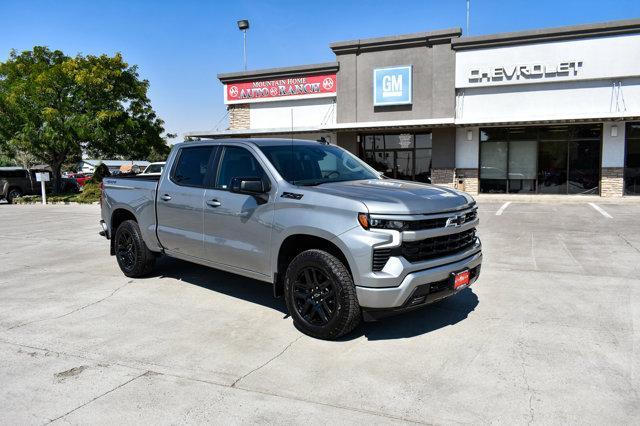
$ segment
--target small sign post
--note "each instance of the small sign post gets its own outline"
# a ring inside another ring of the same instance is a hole
[[[36,175],[36,181],[39,181],[41,184],[41,190],[42,204],[46,206],[46,195],[45,182],[51,181],[50,180],[50,176],[48,172],[38,172],[34,175]]]

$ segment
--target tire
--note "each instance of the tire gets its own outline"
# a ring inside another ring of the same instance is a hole
[[[23,195],[22,191],[18,188],[10,188],[6,196],[6,199],[9,204],[12,204],[14,199],[19,197]]]
[[[296,328],[307,335],[317,338],[328,340],[336,339],[350,332],[360,323],[362,316],[361,310],[357,300],[356,292],[352,277],[343,263],[336,257],[322,250],[312,249],[301,253],[294,258],[288,267],[285,276],[285,299],[288,310]]]
[[[156,256],[147,247],[143,239],[137,222],[133,220],[126,220],[120,224],[116,230],[114,238],[114,246],[116,258],[119,266],[125,276],[135,278],[144,276],[150,273],[154,267]]]

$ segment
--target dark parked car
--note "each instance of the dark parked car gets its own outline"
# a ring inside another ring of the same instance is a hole
[[[0,199],[5,199],[11,204],[15,198],[25,195],[35,195],[40,194],[41,185],[36,179],[35,172],[47,172],[44,170],[34,170],[4,168],[0,170]],[[61,192],[79,192],[79,185],[75,179],[69,179],[63,178],[61,182]],[[48,192],[51,190],[52,182],[47,182],[46,187]]]
[[[31,173],[29,170],[23,169],[2,169],[0,172],[0,199],[5,199],[10,203],[12,203],[14,199],[23,195],[37,194],[39,191],[40,185],[35,178],[35,172]]]

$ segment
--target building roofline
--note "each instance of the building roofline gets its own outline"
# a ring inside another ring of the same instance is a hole
[[[243,137],[253,135],[269,135],[280,134],[303,133],[313,133],[326,131],[322,128],[309,126],[307,127],[268,128],[221,130],[210,130],[186,132],[183,136],[188,137],[211,138],[231,137]]]
[[[335,54],[352,53],[362,51],[368,51],[421,46],[444,41],[449,41],[453,38],[461,37],[462,31],[460,27],[446,29],[433,31],[391,36],[343,41],[331,43],[330,47]]]
[[[496,47],[532,43],[537,43],[551,41],[597,37],[634,33],[640,33],[640,19],[629,19],[579,25],[547,28],[523,31],[503,33],[469,37],[463,37],[452,41],[452,48],[455,50]]]
[[[266,79],[288,77],[298,76],[301,74],[315,74],[337,72],[339,68],[339,62],[326,62],[328,63],[311,64],[285,67],[264,69],[238,72],[224,73],[218,74],[217,77],[222,83],[250,81],[258,79]]]
[[[317,126],[277,128],[262,128],[250,129],[216,130],[195,131],[184,133],[185,137],[215,138],[226,137],[242,137],[256,135],[291,134],[302,133],[317,133],[332,132],[340,130],[347,131],[352,131],[372,129],[399,128],[418,128],[431,127],[454,126],[454,117],[443,117],[445,118],[423,119],[397,120],[378,121],[337,123]]]

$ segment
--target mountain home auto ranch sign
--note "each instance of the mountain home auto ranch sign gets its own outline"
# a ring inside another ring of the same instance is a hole
[[[551,79],[555,77],[572,77],[577,76],[583,65],[583,61],[566,61],[552,64],[535,63],[527,64],[519,64],[482,68],[471,69],[468,78],[469,83],[513,82],[537,80],[540,79]]]
[[[335,96],[337,85],[336,74],[307,76],[268,80],[259,80],[247,82],[231,83],[225,85],[225,103],[246,103],[264,101],[278,100],[284,98],[290,98]]]

